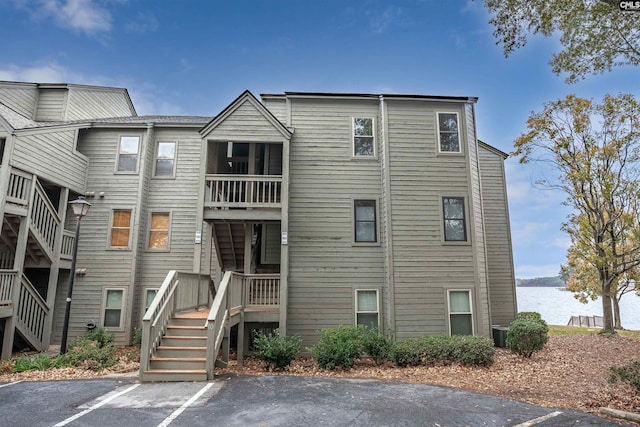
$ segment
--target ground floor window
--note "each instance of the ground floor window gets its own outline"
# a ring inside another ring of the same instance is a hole
[[[105,289],[104,292],[103,317],[103,326],[106,328],[121,328],[123,324],[125,293],[124,289]]]
[[[158,291],[158,289],[146,289],[145,292],[145,303],[144,312],[146,312],[149,308]]]
[[[473,323],[471,293],[469,290],[448,290],[449,322],[451,335],[473,335]]]
[[[356,324],[378,329],[380,325],[379,318],[379,305],[378,290],[356,290]]]

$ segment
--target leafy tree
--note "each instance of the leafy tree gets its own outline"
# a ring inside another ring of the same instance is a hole
[[[571,238],[571,254],[578,260],[592,266],[597,273],[597,281],[602,301],[605,333],[615,333],[612,312],[612,294],[616,281],[640,265],[640,167],[640,106],[631,95],[623,94],[616,96],[607,95],[600,104],[570,95],[565,98],[545,104],[543,112],[531,114],[528,120],[528,131],[517,138],[513,155],[519,156],[521,164],[533,160],[548,162],[557,172],[557,181],[540,181],[541,185],[562,190],[568,195],[565,204],[574,209],[563,228]]]
[[[540,34],[547,37],[559,33],[562,50],[552,56],[550,63],[555,74],[568,73],[567,82],[574,83],[589,74],[601,74],[617,66],[629,65],[636,66],[640,64],[640,20],[637,13],[621,11],[617,1],[585,0],[482,0],[491,14],[490,23],[495,27],[494,34],[498,44],[502,44],[505,57],[527,44],[528,36]]]

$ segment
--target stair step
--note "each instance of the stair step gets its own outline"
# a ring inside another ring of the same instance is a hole
[[[206,346],[207,338],[206,336],[182,336],[166,335],[162,337],[161,346],[166,347],[195,347]]]
[[[205,369],[182,370],[164,369],[166,370],[156,369],[150,369],[152,370],[147,370],[142,373],[142,380],[145,381],[174,382],[207,381],[207,374]]]
[[[167,325],[166,335],[173,336],[192,336],[207,337],[207,329],[203,326],[188,326],[172,325]]]
[[[205,346],[182,347],[170,346],[165,346],[161,344],[156,350],[154,357],[163,358],[193,358],[206,357],[206,353],[207,347]]]
[[[152,357],[150,360],[150,370],[201,370],[206,368],[206,358],[166,358]]]

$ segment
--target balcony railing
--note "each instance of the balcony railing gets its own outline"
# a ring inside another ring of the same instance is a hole
[[[268,175],[206,175],[205,182],[205,195],[204,206],[208,208],[228,209],[229,208],[281,208],[281,200],[282,176]]]
[[[62,241],[60,256],[63,259],[71,260],[72,256],[73,246],[75,238],[75,233],[71,231],[67,230],[63,230]]]

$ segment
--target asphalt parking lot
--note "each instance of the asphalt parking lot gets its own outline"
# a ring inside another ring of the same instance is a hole
[[[625,424],[574,411],[557,410],[449,388],[371,380],[281,376],[245,377],[221,377],[205,383],[139,383],[133,378],[113,378],[85,380],[10,383],[0,384],[0,426],[119,426],[305,426],[309,425],[350,426],[614,426]]]

